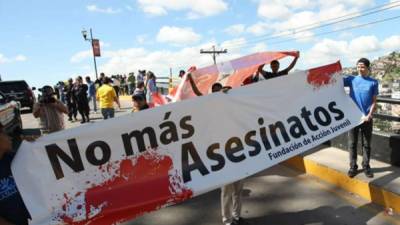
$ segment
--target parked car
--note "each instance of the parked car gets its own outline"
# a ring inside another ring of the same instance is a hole
[[[23,80],[18,80],[16,81],[4,81],[0,82],[0,90],[8,99],[8,97],[12,98],[16,101],[20,102],[22,108],[25,107],[29,107],[31,111],[36,100],[33,91],[35,88],[31,89],[27,83]]]
[[[13,100],[13,97],[7,97],[2,93],[0,91],[0,122],[3,126],[6,133],[10,134],[22,132],[22,121],[20,111],[20,103]]]

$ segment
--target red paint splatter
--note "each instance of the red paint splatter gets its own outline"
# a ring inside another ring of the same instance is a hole
[[[98,225],[113,224],[129,220],[148,212],[156,210],[168,205],[178,203],[190,198],[193,194],[191,190],[185,187],[181,178],[173,167],[173,160],[168,156],[161,156],[154,152],[147,152],[135,158],[122,160],[119,164],[119,171],[118,175],[100,184],[90,188],[84,194],[84,198],[85,206],[79,205],[75,207],[77,210],[81,209],[85,212],[80,216],[68,216],[67,210],[73,206],[74,199],[66,198],[66,204],[62,207],[64,213],[58,216],[59,220],[66,224],[79,225],[94,224]],[[75,198],[79,197],[80,193],[76,193]]]
[[[333,74],[341,71],[342,70],[340,62],[336,62],[336,63],[316,68],[311,69],[308,71],[307,82],[312,85],[316,88],[320,88],[320,87],[334,83],[335,81],[333,78]]]

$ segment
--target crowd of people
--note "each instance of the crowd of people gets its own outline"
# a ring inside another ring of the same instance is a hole
[[[80,114],[80,123],[85,123],[90,122],[90,111],[97,113],[99,108],[104,119],[113,118],[115,113],[114,102],[120,109],[119,95],[128,95],[132,96],[132,111],[143,110],[153,104],[153,94],[158,92],[156,77],[153,72],[144,70],[139,70],[136,76],[133,72],[128,75],[113,75],[109,77],[102,73],[99,78],[94,81],[88,76],[83,80],[82,76],[78,76],[74,79],[70,78],[67,82],[60,81],[53,88],[47,85],[40,89],[41,95],[38,102],[33,108],[34,116],[40,118],[43,133],[53,132],[64,128],[63,119],[63,114],[68,114],[68,121],[78,121],[78,113]],[[272,72],[265,72],[260,67],[256,74],[243,82],[244,85],[258,81],[260,73],[266,79],[268,79],[287,74],[295,65],[298,57],[295,58],[289,67],[279,72],[279,62],[274,60],[271,64]],[[189,73],[187,77],[192,85],[193,90],[195,94],[201,95]],[[186,72],[182,69],[179,73],[179,77],[182,79]],[[54,94],[57,98],[52,98]],[[220,86],[220,83],[214,85]],[[53,124],[51,128],[49,124]]]
[[[109,77],[102,73],[99,78],[94,81],[88,76],[83,80],[82,76],[78,76],[74,79],[71,78],[66,82],[59,81],[54,87],[46,85],[39,89],[41,93],[38,97],[37,103],[35,103],[32,111],[35,118],[39,118],[40,129],[42,134],[46,134],[59,131],[65,128],[64,119],[64,114],[67,115],[69,121],[73,122],[78,121],[78,112],[80,117],[80,123],[86,123],[91,121],[91,111],[94,113],[100,112],[104,119],[114,118],[115,112],[115,105],[120,108],[119,94],[130,95],[132,99],[132,112],[136,112],[142,110],[147,109],[152,102],[152,94],[157,92],[156,77],[151,71],[139,70],[137,77],[132,73],[128,76],[129,84],[127,87],[119,85],[124,83],[125,76],[118,75]]]
[[[70,121],[78,121],[78,112],[81,118],[81,123],[85,123],[90,121],[90,110],[96,113],[99,108],[97,104],[99,101],[100,105],[100,110],[105,120],[114,116],[113,110],[113,101],[119,106],[119,96],[122,95],[131,95],[129,96],[140,95],[146,102],[146,104],[152,102],[152,96],[157,90],[156,77],[152,71],[139,70],[136,77],[134,73],[130,73],[128,77],[125,75],[112,75],[111,77],[107,77],[104,73],[101,73],[99,78],[94,81],[93,82],[89,76],[85,77],[85,83],[81,76],[76,77],[74,81],[71,77],[67,82],[60,81],[53,88],[49,86],[44,86],[40,91],[42,92],[39,99],[44,99],[50,97],[54,94],[56,97],[56,102],[60,102],[66,106],[67,110],[63,110],[63,112],[67,111],[68,119]],[[44,102],[39,100],[39,106],[44,106]],[[136,96],[133,100],[140,98]],[[34,114],[40,116],[37,112]]]
[[[69,120],[76,120],[78,111],[81,116],[81,123],[90,122],[89,104],[91,100],[93,104],[92,110],[97,111],[96,98],[100,103],[99,107],[105,120],[114,117],[114,102],[120,107],[118,94],[127,94],[132,95],[132,112],[148,109],[152,94],[157,91],[156,78],[152,72],[140,71],[136,77],[132,74],[127,78],[123,76],[107,77],[102,73],[99,79],[93,82],[86,76],[84,84],[82,77],[77,77],[74,82],[71,78],[66,85],[61,81],[56,88],[59,98],[53,98],[54,92],[52,87],[48,86],[42,87],[42,95],[33,112],[34,116],[41,118],[45,132],[50,133],[64,128],[62,116],[67,113]],[[347,175],[352,178],[357,175],[357,153],[358,134],[360,132],[363,140],[363,159],[362,166],[366,177],[373,177],[369,163],[371,151],[372,117],[376,107],[376,97],[378,93],[378,81],[370,77],[370,63],[367,59],[363,58],[357,61],[358,76],[346,76],[343,83],[350,88],[350,96],[365,115],[363,123],[350,131],[350,141],[351,145],[350,158],[350,169]],[[13,156],[10,139],[3,131],[0,123],[0,177],[1,181],[5,180],[10,187],[7,193],[0,193],[0,224],[27,224],[29,215],[19,194],[12,176],[10,167]],[[222,222],[226,225],[248,224],[241,216],[241,193],[243,189],[243,181],[237,181],[222,187],[221,200]],[[269,79],[280,76],[287,75],[296,63],[299,55],[296,55],[289,67],[283,70],[279,70],[279,61],[274,61],[270,63],[272,73],[263,70],[264,64],[260,66],[256,74],[249,79],[244,85],[259,81],[260,75],[265,79]],[[211,88],[211,92],[221,92],[228,93],[231,88],[215,82]],[[195,81],[189,72],[187,77],[195,94],[199,96],[204,95],[198,89]],[[181,71],[180,78],[184,75],[186,71]],[[45,117],[50,115],[51,119]]]

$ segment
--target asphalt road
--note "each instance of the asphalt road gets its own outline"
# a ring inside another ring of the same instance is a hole
[[[32,114],[28,111],[26,110],[22,110],[22,114],[21,116],[23,121],[23,125],[24,131],[26,134],[37,133],[39,132],[39,120],[34,118]],[[121,109],[116,109],[115,117],[117,117],[125,114],[130,113],[132,105],[131,101],[120,99]],[[80,116],[78,112],[78,121],[73,121],[71,122],[67,120],[69,118],[66,116],[64,116],[65,128],[67,129],[79,126],[81,126],[80,121]],[[92,111],[90,112],[90,116],[91,122],[89,123],[94,123],[103,120],[103,118],[99,110],[96,113]],[[92,106],[91,102],[89,106]]]
[[[400,225],[400,217],[397,215],[390,215],[382,208],[374,204],[370,203],[359,197],[343,191],[333,186],[315,179],[309,176],[280,165],[278,165],[245,180],[243,195],[242,215],[250,225],[367,225]],[[220,213],[220,191],[216,190],[190,200],[182,204],[166,208],[143,216],[124,225],[144,225],[152,224],[175,225],[193,224],[200,225],[215,225],[222,224]]]

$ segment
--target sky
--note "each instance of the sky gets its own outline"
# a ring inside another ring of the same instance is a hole
[[[102,56],[97,58],[98,71],[108,74],[127,74],[141,69],[152,70],[158,77],[168,76],[171,68],[175,76],[182,69],[186,70],[191,66],[203,67],[213,63],[211,55],[200,54],[200,49],[209,50],[214,44],[217,49],[227,49],[228,53],[216,57],[219,62],[262,51],[281,51],[296,50],[300,51],[300,57],[295,69],[305,69],[335,62],[339,59],[343,66],[353,66],[359,57],[374,59],[391,52],[400,50],[399,18],[390,19],[400,15],[400,0],[394,0],[251,0],[117,0],[112,1],[100,0],[71,0],[65,1],[43,0],[0,0],[0,73],[3,80],[11,80],[24,79],[32,86],[38,87],[81,75],[95,77],[92,52],[90,42],[84,40],[80,31],[92,28],[94,37],[100,39]]]

